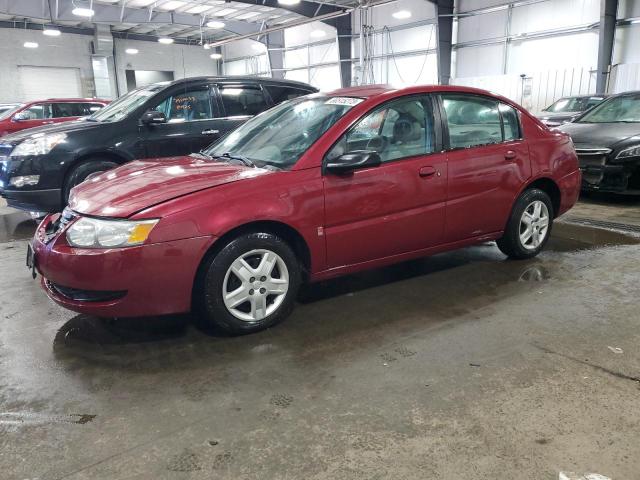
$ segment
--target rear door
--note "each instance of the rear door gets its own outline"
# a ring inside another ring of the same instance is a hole
[[[527,142],[522,138],[518,111],[494,98],[477,95],[454,93],[442,93],[440,97],[448,161],[448,188],[446,214],[446,242],[454,242],[503,230],[512,207],[512,201],[524,182],[531,174]]]
[[[217,111],[211,95],[211,86],[206,82],[177,87],[167,92],[155,105],[151,105],[151,110],[156,110],[164,113],[167,119],[167,124],[144,125],[140,126],[141,137],[147,157],[164,157],[190,154],[199,151],[211,141],[216,136],[210,133],[212,120],[217,116]]]

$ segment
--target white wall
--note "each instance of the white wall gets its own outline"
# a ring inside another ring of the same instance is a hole
[[[139,41],[115,38],[117,80],[121,95],[127,92],[125,70],[149,70],[172,71],[175,79],[205,75],[217,75],[217,61],[212,59],[208,56],[213,52],[196,45],[180,45],[176,44],[164,45],[157,42]],[[128,48],[135,48],[140,52],[135,55],[129,55],[124,51]]]
[[[63,35],[59,37],[46,37],[40,31],[29,30],[0,28],[0,80],[2,84],[0,91],[0,102],[22,101],[20,85],[18,79],[18,66],[61,67],[79,68],[82,84],[83,96],[89,97],[94,95],[94,89],[90,50],[90,43],[93,37],[86,35]],[[35,49],[24,48],[23,45],[27,40],[39,43],[39,48]],[[44,83],[47,79],[42,79]]]

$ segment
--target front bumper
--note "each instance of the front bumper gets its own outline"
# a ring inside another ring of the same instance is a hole
[[[56,212],[62,210],[62,194],[60,189],[48,189],[44,190],[0,190],[0,197],[5,198],[7,202],[8,206],[21,210],[32,211]]]
[[[103,317],[129,317],[162,315],[187,312],[191,310],[192,290],[200,262],[213,241],[213,237],[199,237],[127,248],[107,249],[82,249],[70,247],[64,237],[64,231],[56,233],[53,237],[47,227],[58,218],[56,214],[45,218],[38,228],[32,242],[36,268],[42,277],[42,285],[48,296],[61,306],[76,312]]]

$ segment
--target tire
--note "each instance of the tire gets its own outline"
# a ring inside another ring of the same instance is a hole
[[[554,212],[552,203],[547,193],[537,188],[525,190],[516,200],[502,238],[497,240],[498,248],[511,259],[526,259],[534,257],[539,254],[549,240],[553,224]],[[531,227],[526,226],[528,222],[532,223]],[[530,237],[526,238],[529,232]],[[532,231],[527,230],[532,227]]]
[[[63,205],[67,205],[71,189],[84,181],[90,176],[109,170],[120,165],[112,161],[95,158],[83,162],[73,167],[66,179],[63,190]]]
[[[299,261],[290,246],[280,238],[270,233],[248,233],[233,239],[218,252],[204,261],[201,278],[196,284],[195,299],[198,305],[199,322],[202,326],[220,329],[229,334],[238,335],[253,333],[274,326],[291,314],[300,287],[302,275]],[[259,271],[260,265],[266,265],[263,271]],[[228,296],[232,292],[239,292],[235,295]]]

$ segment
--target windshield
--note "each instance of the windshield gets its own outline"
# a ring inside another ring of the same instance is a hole
[[[8,107],[0,106],[0,120],[2,120],[10,117],[16,112],[24,105],[22,104],[18,105]]]
[[[633,123],[640,122],[640,94],[633,94],[614,97],[607,100],[592,109],[578,120],[579,123]]]
[[[545,109],[544,111],[556,113],[569,112],[582,112],[600,103],[605,98],[601,97],[572,97],[568,98],[562,98],[558,100],[550,106]]]
[[[141,105],[148,99],[164,88],[169,82],[164,82],[151,85],[134,90],[121,97],[112,103],[96,112],[87,119],[91,121],[106,122],[113,122],[118,121],[124,118]]]
[[[223,139],[213,145],[203,153],[216,157],[227,154],[231,157],[244,157],[259,166],[271,165],[280,168],[293,166],[312,144],[349,110],[363,100],[358,98],[346,97],[314,97],[304,97],[286,102],[250,120]]]

